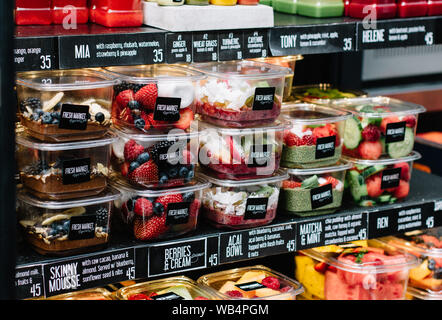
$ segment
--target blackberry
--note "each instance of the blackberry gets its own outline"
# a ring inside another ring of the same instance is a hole
[[[33,110],[42,108],[42,103],[40,99],[35,97],[30,97],[20,103],[20,110],[23,112],[27,111],[26,107],[28,107],[32,109]]]
[[[104,207],[102,207],[96,211],[96,222],[98,226],[107,226],[108,222],[108,209]]]
[[[127,90],[131,90],[135,93],[139,90],[145,85],[141,84],[129,83],[124,81],[118,85],[114,86],[114,91],[116,96],[117,95],[121,92]]]

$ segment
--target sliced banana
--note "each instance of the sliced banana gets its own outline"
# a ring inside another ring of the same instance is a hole
[[[42,222],[42,226],[46,226],[51,224],[56,221],[62,220],[66,220],[70,218],[72,216],[70,215],[62,214],[58,214],[56,215],[51,217],[47,219]]]
[[[66,210],[59,214],[54,215],[46,219],[42,222],[42,225],[45,226],[49,225],[56,221],[69,219],[74,216],[78,216],[84,214],[87,210],[83,207],[74,207],[76,208],[71,208]]]
[[[66,210],[62,212],[62,214],[75,216],[83,214],[87,211],[86,210],[84,207],[75,207]]]
[[[62,99],[64,95],[64,92],[58,92],[54,97],[49,100],[45,102],[44,102],[42,110],[45,112],[47,112],[53,109],[57,103],[59,103]]]
[[[25,228],[34,226],[36,223],[35,221],[31,220],[20,220],[19,223]]]

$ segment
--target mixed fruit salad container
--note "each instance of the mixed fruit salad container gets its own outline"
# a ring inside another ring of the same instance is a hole
[[[305,287],[303,297],[307,299],[332,300],[404,300],[410,270],[417,265],[417,259],[412,255],[400,250],[393,248],[386,243],[378,240],[364,240],[340,245],[332,245],[299,251],[295,257],[295,278]]]

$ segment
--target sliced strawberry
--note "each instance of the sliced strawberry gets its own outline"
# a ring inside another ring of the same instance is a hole
[[[284,182],[283,180],[282,188],[287,189],[293,189],[299,187],[301,187],[301,182],[297,182],[292,180],[285,180]]]
[[[121,92],[116,96],[116,101],[120,109],[126,108],[130,100],[131,101],[135,99],[135,98],[134,94],[132,90],[128,89]]]
[[[385,136],[386,130],[386,128],[388,124],[393,123],[400,122],[399,118],[396,116],[390,116],[392,117],[387,117],[382,119],[380,126],[381,133],[382,132]]]
[[[147,113],[143,112],[142,111],[140,116],[145,122],[144,130],[147,131],[151,128],[151,124]]]
[[[336,188],[337,184],[338,186],[339,180],[331,176],[328,176],[324,178],[327,180],[327,183],[331,183],[332,184],[332,188]]]
[[[380,141],[373,141],[375,142],[369,141],[364,141],[359,145],[358,149],[359,155],[364,159],[375,160],[379,158],[381,156],[382,152],[382,145]]]
[[[128,175],[129,180],[133,181],[140,184],[150,183],[158,181],[158,168],[156,164],[151,160],[148,160],[150,161],[144,163],[137,168]]]
[[[170,194],[163,196],[158,197],[156,200],[156,202],[163,204],[164,212],[167,212],[167,208],[169,203],[179,203],[183,201],[182,195],[179,193],[175,193],[177,194]]]
[[[320,126],[322,127],[317,127],[313,129],[313,133],[314,143],[316,144],[317,139],[320,138],[326,137],[330,136],[330,132],[329,127],[325,126]]]
[[[131,112],[130,108],[126,107],[119,112],[118,119],[122,121],[126,122],[130,124],[133,124],[134,122],[133,116]]]
[[[315,270],[320,273],[324,274],[327,269],[328,265],[324,262],[319,262],[321,263],[317,263],[314,267]]]
[[[138,218],[134,220],[133,229],[135,238],[139,240],[143,240],[143,241],[156,239],[168,230],[168,228],[165,223],[166,223],[166,215],[159,217],[154,215],[150,219],[146,220]]]
[[[130,162],[135,161],[140,154],[144,152],[144,147],[141,145],[137,144],[135,140],[132,139],[125,143],[124,150],[124,157],[126,162]]]
[[[137,199],[134,206],[134,213],[140,216],[145,217],[150,217],[153,213],[153,207],[152,202],[145,198],[141,197]]]
[[[155,83],[151,83],[146,85],[136,92],[135,96],[135,100],[139,102],[145,109],[150,110],[154,110],[157,97],[158,97],[158,91],[157,87]]]
[[[185,130],[189,128],[191,124],[194,119],[194,114],[191,108],[180,109],[180,118],[178,121],[174,123],[174,127],[178,128],[179,129]]]
[[[129,162],[125,162],[121,165],[120,170],[121,168],[121,173],[124,177],[127,176],[130,164]]]
[[[156,129],[159,130],[163,129],[165,125],[170,125],[170,123],[166,121],[164,121],[154,120],[154,115],[153,113],[149,113],[147,116],[147,118],[151,126]]]

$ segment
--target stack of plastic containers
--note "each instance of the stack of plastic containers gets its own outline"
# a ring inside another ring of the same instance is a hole
[[[202,197],[202,204],[205,217],[214,227],[239,229],[268,224],[274,219],[279,196],[279,191],[282,181],[288,178],[286,173],[278,170],[281,157],[283,133],[288,124],[278,119],[281,109],[285,75],[290,74],[290,69],[253,61],[203,63],[189,66],[205,74],[208,78],[198,84],[196,107],[200,119],[199,128],[200,133],[199,144],[200,148],[199,163],[205,177],[212,183],[212,187],[205,190]]]
[[[150,66],[108,67],[104,71],[118,78],[118,83],[114,87],[112,106],[112,119],[115,133],[118,137],[112,148],[112,166],[114,171],[113,180],[114,186],[122,192],[122,198],[116,202],[120,219],[137,240],[147,241],[175,237],[196,229],[201,202],[201,191],[208,187],[207,183],[196,176],[195,171],[198,158],[198,130],[194,129],[195,91],[196,85],[206,77],[202,74],[184,67],[168,65],[152,65]]]
[[[108,132],[111,119],[112,88],[115,83],[115,79],[101,72],[86,70],[67,70],[18,73],[17,78],[17,90],[20,118],[23,130],[17,134],[17,162],[23,189],[18,192],[19,223],[23,228],[25,239],[41,254],[63,255],[91,250],[107,245],[110,233],[110,221],[113,209],[113,201],[119,197],[119,192],[108,187],[108,178],[110,170],[110,150],[116,137]]]

